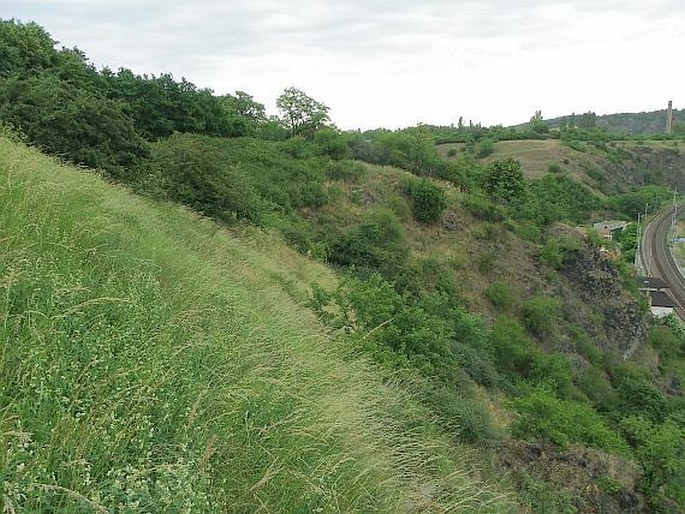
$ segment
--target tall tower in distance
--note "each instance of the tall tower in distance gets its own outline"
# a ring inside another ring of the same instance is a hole
[[[668,101],[668,107],[666,113],[666,134],[670,135],[671,133],[672,135],[673,122],[673,118],[672,101]]]

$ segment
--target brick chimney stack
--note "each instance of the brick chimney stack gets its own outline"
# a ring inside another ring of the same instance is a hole
[[[666,134],[670,135],[671,133],[672,135],[673,122],[673,118],[672,101],[669,101],[667,110],[666,115]]]

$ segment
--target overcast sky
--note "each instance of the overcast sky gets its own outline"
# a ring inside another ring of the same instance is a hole
[[[332,120],[341,128],[405,127],[419,123],[456,124],[459,116],[488,125],[526,122],[538,108],[546,118],[592,110],[600,114],[661,110],[671,98],[678,109],[685,103],[685,70],[680,55],[685,47],[685,1],[681,0],[321,0],[118,0],[2,0],[0,17],[39,22],[63,46],[81,48],[96,66],[127,67],[138,73],[170,72],[221,94],[243,89],[273,111],[276,96],[286,87],[296,86],[330,107]]]

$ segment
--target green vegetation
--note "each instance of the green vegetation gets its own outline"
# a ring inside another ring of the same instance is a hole
[[[411,184],[409,188],[409,192],[413,202],[413,210],[415,218],[420,221],[426,223],[432,223],[437,222],[448,204],[446,196],[443,190],[432,182],[424,178]]]
[[[221,96],[169,76],[138,76],[127,70],[95,70],[79,50],[58,50],[43,28],[0,21],[0,120],[24,140],[60,158],[90,167],[133,191],[105,184],[91,173],[61,166],[16,143],[0,140],[2,208],[0,212],[0,329],[7,344],[0,353],[0,418],[2,495],[4,510],[96,510],[243,511],[502,511],[508,508],[490,486],[469,474],[470,462],[454,457],[468,451],[485,463],[483,475],[496,481],[516,467],[516,500],[523,508],[571,511],[582,503],[564,487],[542,482],[534,461],[508,463],[495,449],[548,446],[561,455],[578,447],[640,464],[640,483],[626,486],[611,469],[587,481],[604,484],[595,494],[645,500],[655,512],[683,509],[683,400],[685,332],[675,321],[652,325],[648,345],[643,303],[621,286],[636,238],[631,228],[618,237],[618,247],[569,227],[609,217],[627,219],[670,198],[664,167],[653,168],[600,130],[592,112],[555,131],[538,114],[523,130],[466,125],[343,133],[331,125],[326,105],[291,87],[278,98],[281,118],[266,118],[264,107],[245,92]],[[600,246],[625,252],[615,263],[602,256]]]
[[[483,188],[491,197],[494,201],[506,204],[511,204],[516,205],[522,201],[526,192],[526,188],[523,174],[521,170],[520,161],[510,158],[500,161],[495,161],[486,168],[483,178]]]
[[[0,242],[1,295],[0,422],[2,437],[2,504],[7,511],[87,510],[104,511],[109,507],[129,511],[252,512],[262,507],[275,511],[389,511],[429,503],[440,509],[497,509],[487,489],[468,479],[410,397],[399,388],[381,384],[373,371],[350,354],[345,345],[325,337],[315,322],[277,283],[287,281],[292,289],[328,272],[273,243],[270,250],[288,257],[267,257],[248,240],[234,237],[212,223],[165,204],[154,206],[79,170],[63,167],[3,137],[0,141]],[[385,317],[380,312],[367,323]]]
[[[566,446],[571,442],[580,442],[612,452],[624,453],[628,450],[627,446],[617,433],[609,428],[604,420],[591,408],[578,403],[561,400],[548,390],[543,388],[534,390],[527,396],[517,399],[512,402],[519,416],[512,428],[515,435],[526,437],[535,436],[554,443],[562,447]]]

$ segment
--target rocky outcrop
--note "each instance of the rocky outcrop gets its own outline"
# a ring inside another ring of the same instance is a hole
[[[631,187],[637,187],[650,184],[659,184],[681,191],[685,190],[685,154],[678,146],[653,148],[649,146],[632,146],[622,150],[620,159],[607,164],[606,173],[610,192],[621,190],[626,190],[626,186]]]
[[[584,243],[581,248],[566,251],[562,273],[569,282],[575,296],[582,300],[582,305],[577,305],[575,311],[567,313],[572,321],[583,326],[597,346],[606,351],[615,351],[625,358],[629,357],[647,340],[646,316],[635,297],[623,290],[619,274],[613,262],[603,255],[598,247],[590,243]]]
[[[499,445],[494,452],[496,466],[509,474],[519,490],[526,491],[537,480],[543,481],[551,491],[547,496],[549,503],[555,500],[555,491],[566,497],[578,512],[587,513],[618,514],[649,512],[644,497],[637,492],[640,478],[640,473],[636,464],[626,459],[606,454],[598,450],[575,445],[564,451],[538,442],[510,441]],[[540,509],[545,509],[550,512],[557,511],[558,505],[536,505]],[[538,501],[545,500],[538,494]]]

